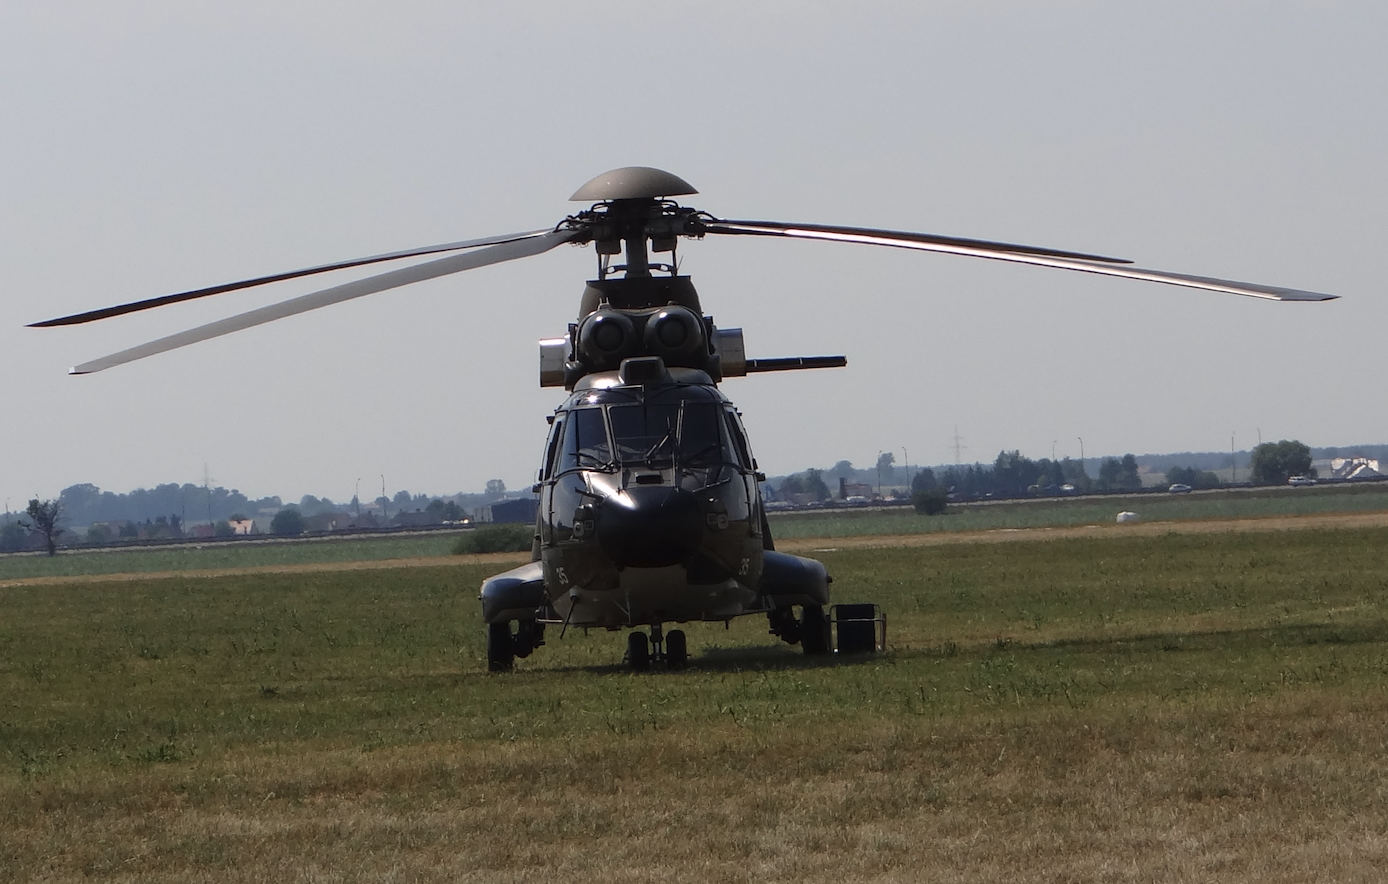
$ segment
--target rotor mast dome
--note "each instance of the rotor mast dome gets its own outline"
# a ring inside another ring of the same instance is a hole
[[[571,201],[596,202],[635,199],[649,199],[696,194],[697,190],[681,178],[671,173],[650,167],[630,166],[609,171],[593,178],[577,190],[570,199]]]

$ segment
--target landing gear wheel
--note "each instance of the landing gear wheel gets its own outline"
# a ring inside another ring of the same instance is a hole
[[[685,669],[688,664],[688,656],[686,635],[682,630],[676,629],[668,633],[665,638],[665,651],[668,670],[677,671]]]
[[[823,607],[806,605],[803,609],[801,621],[801,641],[805,656],[818,656],[831,653],[831,626]]]
[[[634,631],[628,634],[627,663],[633,671],[644,672],[649,670],[651,661],[649,644],[645,633]]]
[[[488,669],[492,672],[510,671],[513,667],[514,657],[514,650],[510,626],[508,622],[488,624],[487,643]]]

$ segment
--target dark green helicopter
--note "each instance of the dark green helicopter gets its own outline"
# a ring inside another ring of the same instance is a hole
[[[664,625],[765,614],[770,632],[814,655],[839,652],[872,651],[882,644],[883,618],[875,605],[830,605],[830,578],[821,562],[775,551],[758,484],[763,480],[737,412],[717,386],[723,378],[762,372],[845,366],[844,356],[747,359],[741,329],[719,329],[705,313],[689,277],[679,275],[675,255],[678,239],[718,235],[772,236],[878,245],[979,257],[1288,301],[1328,301],[1328,294],[1136,268],[1121,259],[990,241],[843,226],[726,220],[668,199],[697,192],[680,177],[648,167],[625,167],[596,177],[571,197],[592,205],[551,228],[411,249],[234,282],[34,323],[37,328],[81,323],[263,284],[387,261],[447,252],[457,254],[319,291],[208,324],[77,366],[70,373],[86,374],[316,308],[435,277],[543,253],[565,243],[592,244],[598,256],[598,278],[589,281],[566,337],[541,342],[541,386],[562,386],[571,393],[553,416],[537,485],[538,513],[530,563],[484,581],[480,594],[490,670],[505,670],[543,644],[546,627],[628,629],[627,663],[639,671],[657,661],[677,670],[689,661],[685,632]]]

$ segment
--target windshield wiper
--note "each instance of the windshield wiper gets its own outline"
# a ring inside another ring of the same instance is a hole
[[[673,422],[669,427],[665,435],[650,448],[646,452],[643,459],[647,466],[651,466],[655,454],[668,443],[673,440],[675,433],[675,427]]]

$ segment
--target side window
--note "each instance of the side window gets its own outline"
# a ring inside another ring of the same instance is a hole
[[[556,474],[559,466],[558,460],[561,442],[564,436],[564,427],[566,422],[565,415],[558,415],[552,427],[546,447],[546,451],[542,468],[541,481],[548,480]]]
[[[725,420],[729,436],[732,440],[736,453],[739,465],[746,469],[753,469],[753,464],[746,438],[734,412],[728,409],[725,413]]]

